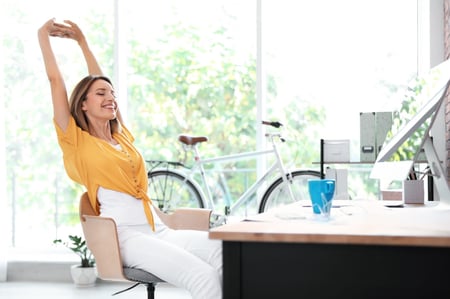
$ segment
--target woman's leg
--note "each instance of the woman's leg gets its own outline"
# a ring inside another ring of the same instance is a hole
[[[119,228],[119,235],[122,259],[125,265],[144,269],[152,273],[171,284],[187,289],[195,299],[216,299],[222,297],[222,250],[221,241],[208,239],[208,232],[163,229],[154,234],[148,226],[143,226],[130,228]]]
[[[222,241],[218,240],[213,240],[208,238],[208,233],[203,231],[187,230],[175,230],[167,229],[157,234],[158,238],[185,249],[186,250],[195,255],[212,266],[213,268],[217,270],[220,275],[222,275]]]

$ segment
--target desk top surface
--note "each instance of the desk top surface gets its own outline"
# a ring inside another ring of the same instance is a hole
[[[211,229],[208,236],[213,239],[220,239],[226,241],[319,243],[340,244],[400,245],[409,246],[429,246],[450,247],[450,205],[443,203],[433,202],[422,205],[411,205],[400,207],[385,207],[386,201],[354,200],[334,201],[330,219],[326,221],[317,219],[313,214],[311,206],[304,202],[300,202],[285,206],[269,212],[249,217],[242,221],[228,224]]]

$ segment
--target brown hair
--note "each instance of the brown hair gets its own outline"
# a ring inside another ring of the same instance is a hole
[[[82,104],[86,99],[87,94],[90,88],[95,81],[99,80],[103,80],[107,82],[112,85],[111,81],[108,77],[99,75],[89,75],[81,80],[75,87],[70,97],[69,104],[70,108],[70,112],[74,119],[78,127],[85,131],[89,132],[89,123],[85,113],[82,109]],[[120,116],[119,111],[117,111],[117,117],[110,121],[111,134],[116,133],[121,131]]]

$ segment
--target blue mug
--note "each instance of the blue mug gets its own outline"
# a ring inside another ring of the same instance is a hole
[[[325,179],[315,179],[313,180],[308,180],[308,185],[310,197],[312,204],[314,214],[321,214],[319,215],[329,216],[334,195],[335,189],[335,180]]]

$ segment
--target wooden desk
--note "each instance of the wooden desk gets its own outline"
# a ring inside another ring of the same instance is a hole
[[[338,207],[333,209],[331,219],[327,222],[319,221],[313,218],[311,207],[302,207],[299,203],[268,213],[258,215],[242,222],[229,224],[210,230],[210,238],[223,240],[224,276],[224,299],[273,298],[422,298],[450,298],[450,207],[436,203],[420,207],[388,208],[382,206],[380,201],[365,201],[353,200],[344,202],[335,202]]]

